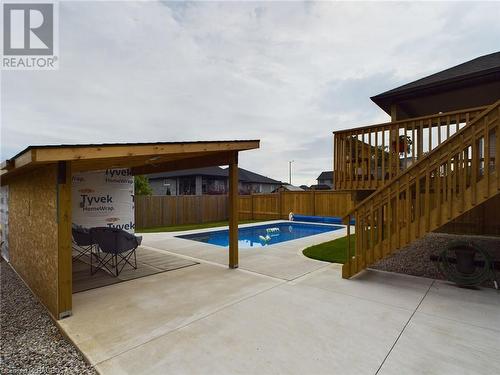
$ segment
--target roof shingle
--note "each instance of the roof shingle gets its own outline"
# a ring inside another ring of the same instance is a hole
[[[426,92],[426,90],[437,89],[442,86],[464,81],[477,79],[481,77],[500,74],[500,52],[496,52],[487,55],[481,56],[466,62],[425,77],[382,93],[371,97],[371,100],[375,102],[378,106],[387,111],[387,102],[394,98],[407,95],[412,95]]]

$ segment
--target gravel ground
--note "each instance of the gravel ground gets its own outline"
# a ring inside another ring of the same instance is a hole
[[[36,300],[28,289],[6,262],[2,260],[0,264],[1,268],[1,302],[0,325],[0,350],[1,354],[0,367],[0,374],[98,374],[95,370],[86,362],[74,346],[64,338],[43,306]]]
[[[437,269],[436,264],[429,259],[431,255],[438,255],[448,245],[450,241],[457,240],[467,241],[479,246],[490,253],[494,260],[500,261],[500,238],[479,236],[472,236],[456,235],[436,233],[431,233],[403,248],[391,256],[376,263],[371,268],[387,271],[437,279],[444,279]],[[493,287],[493,282],[488,282],[483,285]],[[496,271],[497,277],[500,282],[500,271]]]

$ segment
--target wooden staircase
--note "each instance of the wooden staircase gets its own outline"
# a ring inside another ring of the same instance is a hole
[[[457,132],[409,167],[387,182],[359,204],[343,218],[346,223],[355,218],[356,245],[354,249],[349,249],[349,261],[343,265],[342,273],[344,278],[348,278],[358,273],[379,260],[399,250],[404,246],[450,222],[466,212],[500,194],[500,100],[482,111],[471,121]]]

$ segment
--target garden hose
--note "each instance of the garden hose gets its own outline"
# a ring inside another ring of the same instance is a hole
[[[438,270],[444,277],[460,286],[477,286],[488,280],[493,280],[496,289],[498,289],[498,284],[492,260],[488,252],[476,245],[462,241],[453,241],[440,253],[437,265]],[[470,258],[474,267],[473,271],[469,272],[462,272],[457,265],[459,255],[456,253],[459,251],[465,251],[470,252]],[[480,254],[483,259],[480,263],[473,260],[476,254]],[[454,252],[457,258],[448,258],[448,252]]]

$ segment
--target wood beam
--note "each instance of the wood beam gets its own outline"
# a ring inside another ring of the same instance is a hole
[[[229,164],[229,208],[229,268],[238,268],[238,198],[238,180],[239,182],[238,173],[238,152],[233,152],[232,159]]]
[[[24,166],[36,161],[36,159],[34,156],[33,150],[30,150],[26,152],[15,158],[14,165],[16,169]]]
[[[113,168],[131,168],[162,164],[163,163],[170,162],[177,160],[199,156],[206,156],[208,152],[202,152],[204,153],[173,154],[158,156],[142,156],[124,157],[110,158],[90,159],[76,160],[72,162],[72,169],[73,173],[77,172],[103,170]]]
[[[72,266],[71,227],[72,220],[71,199],[72,174],[70,162],[60,161],[58,165],[57,190],[57,203],[58,241],[58,268],[57,287],[58,297],[56,318],[60,319],[71,315],[72,305]]]
[[[0,169],[3,170],[10,170],[14,168],[15,167],[15,163],[14,160],[8,159],[6,160],[0,164]]]
[[[229,165],[233,157],[233,152],[220,152],[216,153],[207,153],[206,155],[193,157],[188,157],[181,159],[155,164],[151,164],[132,168],[130,172],[134,175],[138,175],[156,173],[186,169],[223,165]]]
[[[193,142],[167,143],[118,145],[108,144],[80,146],[67,147],[69,146],[38,148],[32,150],[36,152],[36,162],[47,162],[63,160],[72,160],[97,159],[119,157],[150,156],[158,156],[181,153],[212,152],[237,151],[259,148],[259,140],[249,140],[251,141]]]

